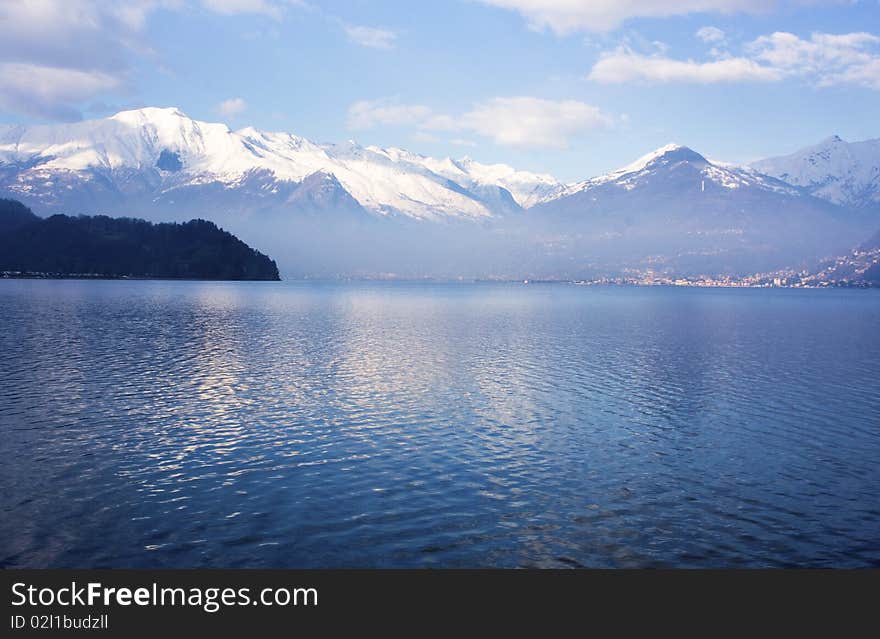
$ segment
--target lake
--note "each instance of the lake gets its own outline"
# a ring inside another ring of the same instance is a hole
[[[254,283],[0,280],[0,510],[0,564],[4,567],[685,567],[880,566],[880,291],[594,288],[556,284]]]

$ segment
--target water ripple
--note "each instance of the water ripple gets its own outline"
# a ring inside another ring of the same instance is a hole
[[[691,291],[648,289],[585,289],[571,286],[0,281],[0,455],[0,565],[7,567],[283,567],[880,566],[880,339],[880,296],[872,291]]]

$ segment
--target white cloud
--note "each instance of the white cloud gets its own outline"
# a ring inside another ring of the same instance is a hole
[[[838,73],[837,75],[825,78],[825,84],[852,84],[876,90],[880,90],[880,58],[876,58],[863,64],[853,66]]]
[[[554,101],[531,97],[499,97],[480,104],[459,118],[456,123],[459,130],[470,131],[491,138],[498,145],[562,148],[566,147],[571,137],[588,129],[610,125],[612,120],[595,107],[575,100]]]
[[[812,34],[809,40],[802,39],[794,34],[785,32],[777,32],[758,38],[747,46],[757,58],[778,67],[792,69],[798,67],[815,72],[831,64],[844,64],[862,61],[871,56],[864,51],[871,46],[880,43],[880,37],[867,33],[861,32],[839,35],[816,33]]]
[[[554,101],[525,96],[513,97],[499,97],[477,104],[470,110],[458,116],[438,113],[423,105],[407,105],[388,100],[360,101],[350,106],[348,122],[349,128],[362,129],[382,125],[414,126],[424,131],[466,132],[492,139],[497,145],[512,146],[565,148],[570,138],[589,129],[612,125],[613,119],[595,107],[575,100]],[[452,143],[471,145],[471,141],[458,137]]]
[[[181,6],[177,0],[121,0],[117,2],[96,2],[92,0],[4,0],[0,5],[0,62],[4,67],[2,106],[4,110],[49,118],[78,119],[82,115],[74,103],[97,96],[102,92],[121,90],[129,79],[130,58],[133,53],[141,54],[149,50],[142,40],[142,32],[149,15],[156,10]],[[24,69],[32,69],[33,77],[27,78]]]
[[[790,75],[811,77],[820,87],[838,84],[854,84],[877,89],[880,82],[877,68],[880,63],[880,37],[866,32],[839,34],[813,33],[809,39],[803,39],[791,33],[777,32],[760,37],[748,45],[748,49],[755,58]]]
[[[709,62],[681,61],[662,56],[653,56],[643,55],[620,49],[615,52],[603,55],[593,67],[588,77],[591,80],[604,83],[623,83],[637,81],[665,83],[714,83],[752,81],[766,82],[780,80],[784,75],[776,69],[763,66],[752,60],[745,58],[729,58]]]
[[[3,63],[0,67],[0,82],[4,87],[14,90],[26,90],[31,91],[40,96],[51,98],[57,95],[71,95],[75,96],[86,95],[97,90],[105,90],[117,86],[119,80],[111,75],[98,72],[91,73],[75,70],[41,66],[23,63]]]
[[[563,35],[578,31],[608,31],[617,27],[630,18],[665,17],[698,13],[764,12],[779,0],[479,0],[486,4],[519,12],[526,18],[531,28],[538,30],[550,29],[558,34]],[[789,0],[789,2],[807,4],[812,0]]]
[[[253,13],[279,18],[287,6],[309,6],[301,0],[0,0],[0,65],[11,65],[8,77],[1,78],[3,94],[0,98],[0,109],[47,118],[78,119],[83,116],[79,105],[86,100],[101,100],[104,92],[124,92],[130,87],[134,58],[148,56],[159,70],[163,65],[145,41],[145,27],[150,16],[160,10],[180,10],[199,4],[209,10],[225,15]],[[34,68],[34,78],[23,78],[20,71],[24,68]],[[55,88],[48,86],[49,78],[58,83]]]
[[[294,0],[202,0],[202,4],[205,8],[217,13],[224,15],[253,14],[267,16],[276,20],[281,20],[283,16],[283,11],[286,5],[304,6],[304,2]]]
[[[234,117],[240,114],[246,110],[247,104],[245,100],[239,97],[231,98],[223,101],[217,106],[217,110],[222,116],[229,117]]]
[[[624,48],[602,54],[590,72],[589,79],[605,83],[622,83],[636,81],[670,83],[772,82],[790,78],[797,78],[818,86],[849,84],[875,89],[880,88],[880,37],[866,32],[843,34],[814,33],[806,40],[791,33],[777,32],[756,39],[745,46],[745,55],[736,57],[724,53],[720,60],[708,61],[678,60],[662,55],[646,55]],[[721,54],[714,49],[710,53],[717,57]]]
[[[719,43],[725,41],[725,34],[723,30],[713,26],[706,26],[701,28],[696,32],[696,36],[705,43]]]
[[[125,55],[129,50],[143,46],[138,39],[149,13],[163,6],[176,6],[166,1],[133,0],[103,3],[86,0],[5,0],[0,6],[0,59],[4,60],[73,68],[118,69],[126,66]]]
[[[119,78],[111,74],[99,71],[87,71],[21,63],[0,63],[0,109],[12,111],[24,112],[34,115],[53,119],[74,120],[80,117],[79,111],[72,107],[71,103],[83,100],[102,92],[118,88],[121,82]]]
[[[363,26],[353,25],[345,25],[344,29],[350,41],[363,47],[382,49],[390,49],[394,47],[397,34],[388,30]]]
[[[422,122],[432,115],[431,108],[420,105],[410,105],[400,104],[392,99],[380,99],[371,101],[357,101],[349,107],[347,124],[350,129],[367,129],[382,125],[392,125],[401,126],[414,125]]]

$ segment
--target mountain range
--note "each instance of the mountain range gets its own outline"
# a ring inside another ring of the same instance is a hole
[[[811,194],[839,205],[880,210],[880,139],[849,143],[834,135],[814,146],[808,147],[786,156],[766,159],[752,164],[754,169],[804,189]]]
[[[550,175],[521,171],[503,164],[483,164],[470,159],[432,158],[397,148],[364,147],[355,143],[319,144],[293,134],[263,132],[250,127],[234,131],[223,124],[195,121],[175,108],[148,108],[120,112],[108,118],[69,124],[0,127],[0,196],[14,197],[40,213],[100,213],[141,217],[156,221],[176,221],[199,217],[221,223],[251,244],[272,252],[288,275],[349,275],[517,277],[571,277],[632,268],[653,268],[680,271],[752,271],[786,265],[848,250],[880,227],[880,140],[849,144],[836,137],[792,155],[741,166],[710,160],[688,147],[668,144],[609,174],[566,185]]]
[[[63,209],[76,213],[122,204],[173,214],[176,200],[190,198],[193,191],[201,195],[213,188],[244,193],[255,199],[251,205],[292,205],[298,209],[357,206],[377,215],[403,215],[417,219],[463,218],[478,219],[530,205],[563,188],[553,177],[514,170],[504,165],[484,165],[471,160],[437,160],[395,148],[362,147],[353,142],[321,145],[288,133],[267,133],[249,127],[234,132],[225,125],[192,120],[175,108],[147,108],[119,113],[107,119],[66,124],[27,127],[7,126],[0,128],[0,185],[39,210]]]

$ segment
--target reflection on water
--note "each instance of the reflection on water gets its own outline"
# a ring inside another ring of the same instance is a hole
[[[880,565],[880,299],[873,291],[752,291],[578,288],[573,286],[1,281],[0,357],[0,566],[151,567],[690,566]]]

